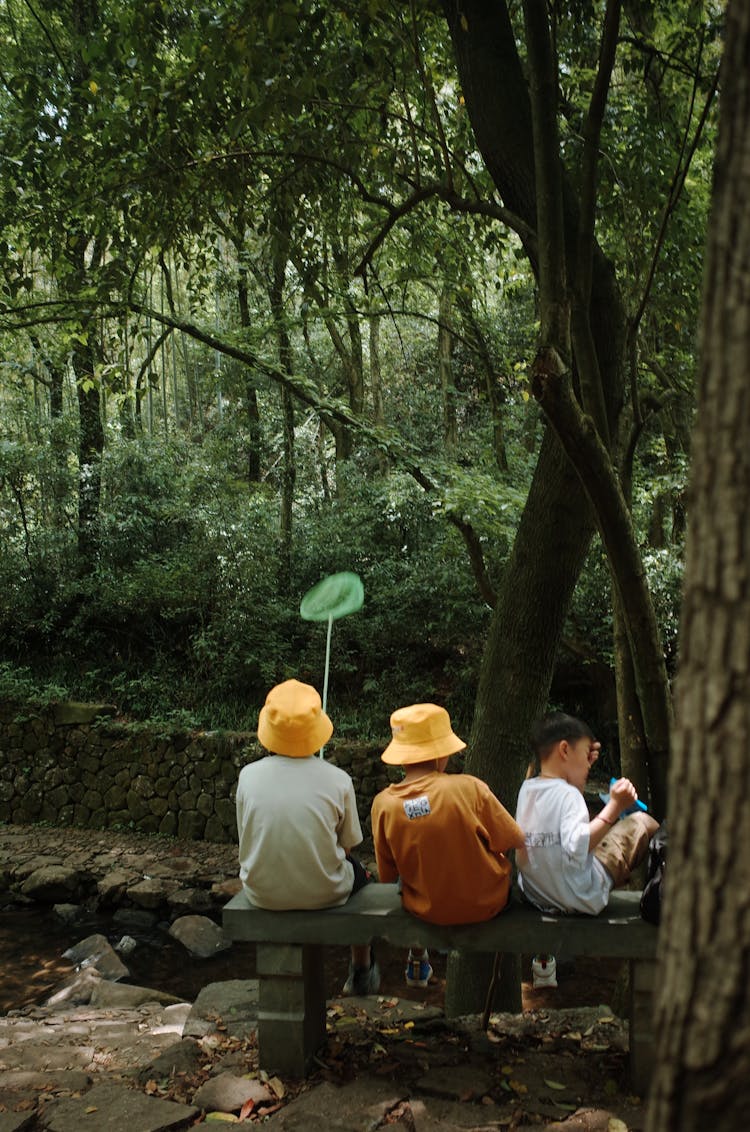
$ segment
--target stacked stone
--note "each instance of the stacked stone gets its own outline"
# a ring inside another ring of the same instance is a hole
[[[43,822],[53,825],[97,829],[119,829],[220,842],[236,842],[235,789],[241,767],[264,755],[253,733],[177,731],[119,720],[112,705],[62,703],[43,709],[0,703],[0,822],[27,824]],[[335,742],[326,747],[326,758],[347,770],[354,782],[364,832],[369,835],[369,813],[373,796],[387,784],[389,772],[379,759],[380,748]]]

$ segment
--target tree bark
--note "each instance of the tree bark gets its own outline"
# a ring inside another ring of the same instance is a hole
[[[667,768],[672,722],[671,694],[660,634],[631,515],[611,461],[591,418],[583,414],[573,394],[569,374],[564,371],[561,360],[554,350],[541,350],[535,360],[532,376],[533,392],[551,420],[571,462],[575,467],[590,499],[609,562],[630,647],[634,675],[648,748],[648,768],[653,808],[658,817],[664,817],[667,795]]]
[[[248,425],[247,474],[249,483],[259,483],[261,479],[261,448],[262,438],[260,414],[257,390],[253,373],[249,370],[245,373],[244,391]],[[250,328],[247,270],[241,264],[238,270],[237,288],[240,323],[244,331]],[[243,249],[239,236],[235,245],[239,262]]]
[[[453,357],[454,339],[451,328],[453,306],[448,288],[444,283],[441,290],[439,302],[438,351],[438,364],[443,410],[443,435],[446,448],[449,453],[455,453],[458,440],[456,405],[456,392],[453,368]]]
[[[75,376],[79,410],[78,475],[78,539],[79,573],[87,574],[93,569],[98,551],[99,541],[99,516],[104,435],[101,414],[99,383],[95,375],[94,349],[89,344],[75,349],[72,360]]]
[[[750,169],[750,4],[745,0],[730,0],[727,13],[719,135],[704,284],[697,416],[694,434],[680,661],[676,695],[676,727],[671,769],[669,871],[666,906],[661,931],[656,1024],[656,1063],[647,1126],[650,1132],[729,1132],[747,1126],[750,1109],[750,925],[746,907],[750,885],[750,811],[747,804],[750,775],[750,401],[747,390],[747,360],[750,353],[750,218],[746,198]]]
[[[475,711],[466,768],[487,782],[511,810],[528,763],[528,734],[532,721],[545,710],[566,612],[594,530],[590,507],[579,480],[552,431],[547,431],[493,614],[481,666]],[[529,96],[506,4],[497,0],[443,0],[455,51],[461,84],[478,146],[504,203],[536,232],[537,212],[535,169]],[[622,404],[623,378],[624,311],[612,268],[594,244],[591,274],[591,327],[610,427]],[[454,969],[445,1007],[453,1013],[483,1010],[484,1002],[463,989],[471,984]],[[562,184],[565,248],[575,248],[579,217],[574,195]],[[535,269],[539,269],[538,248],[527,241],[526,250]]]
[[[288,593],[291,587],[293,530],[293,507],[296,482],[296,468],[294,418],[294,401],[288,385],[283,385],[281,392],[283,447],[283,465],[280,519],[279,584],[282,592]],[[293,373],[292,346],[284,310],[284,291],[290,241],[290,224],[281,207],[277,212],[272,243],[272,272],[270,292],[271,309],[275,322],[279,356],[279,369],[289,376]]]

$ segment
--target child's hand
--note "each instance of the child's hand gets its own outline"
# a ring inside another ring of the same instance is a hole
[[[635,804],[637,800],[637,792],[632,782],[626,778],[621,778],[612,782],[610,786],[610,800],[615,803],[620,812]]]
[[[592,767],[598,758],[601,750],[601,742],[592,739],[589,749],[587,758],[589,767]]]

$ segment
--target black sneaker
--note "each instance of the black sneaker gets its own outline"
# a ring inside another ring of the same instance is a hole
[[[354,967],[350,960],[349,973],[343,988],[343,995],[364,997],[373,994],[377,994],[380,988],[380,971],[376,960],[372,955],[370,967]]]

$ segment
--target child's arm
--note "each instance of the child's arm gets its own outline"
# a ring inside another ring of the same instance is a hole
[[[589,851],[593,851],[606,835],[625,810],[634,805],[637,800],[637,792],[632,782],[626,778],[621,778],[611,783],[609,800],[600,812],[589,822]]]
[[[399,872],[389,846],[384,829],[384,813],[377,795],[371,809],[371,823],[378,878],[381,883],[393,883],[399,878]]]
[[[493,852],[506,853],[511,849],[524,847],[525,841],[524,832],[515,820],[489,789],[485,787],[485,810],[484,819],[490,838],[489,847]]]

